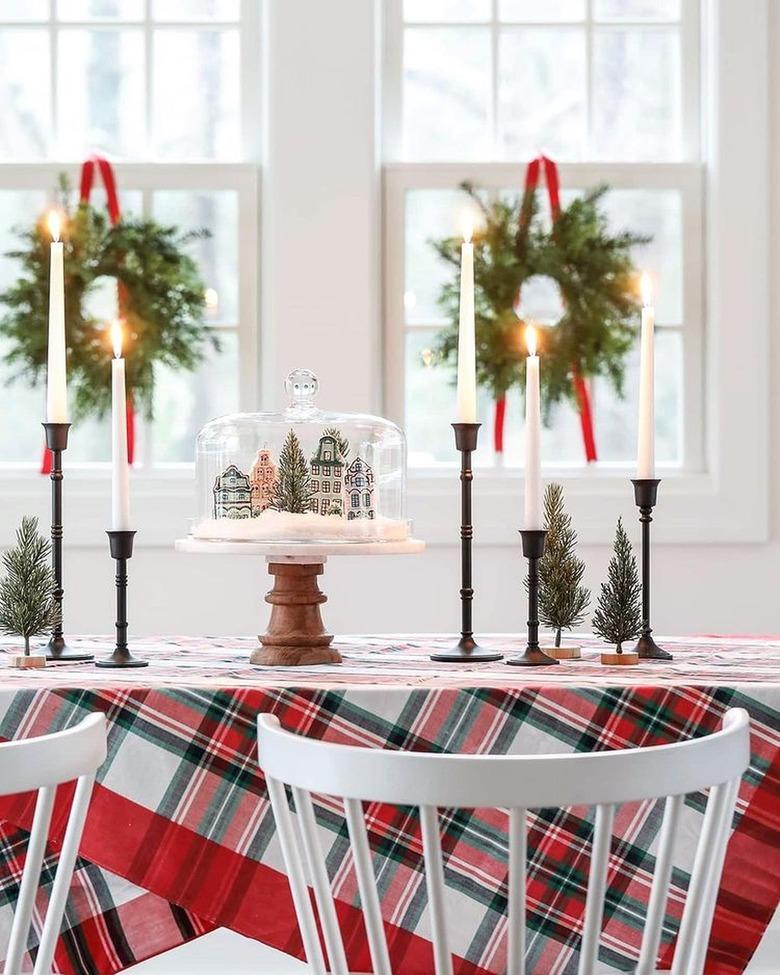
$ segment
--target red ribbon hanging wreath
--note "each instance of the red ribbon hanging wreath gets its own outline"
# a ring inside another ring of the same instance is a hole
[[[549,200],[553,225],[560,214],[560,183],[557,164],[543,154],[529,162],[526,172],[524,194],[536,192],[543,171]],[[575,362],[572,366],[572,381],[578,405],[584,451],[587,463],[596,462],[597,455],[589,391],[587,384],[580,371],[579,364]],[[505,395],[498,398],[495,404],[494,425],[494,448],[497,453],[503,453],[506,409],[506,399]]]
[[[90,199],[95,180],[96,169],[99,173],[106,192],[106,204],[110,222],[113,227],[119,222],[121,214],[115,176],[112,166],[106,158],[98,154],[92,154],[82,165],[79,197],[80,203],[87,203]],[[135,439],[135,416],[131,392],[127,399],[126,413],[128,462],[132,465],[134,461]],[[49,448],[44,448],[41,470],[42,474],[50,475],[52,468],[52,456]],[[125,296],[122,284],[118,282],[117,291],[120,316]]]

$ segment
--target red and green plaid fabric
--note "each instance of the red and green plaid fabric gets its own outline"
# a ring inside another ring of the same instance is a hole
[[[144,671],[103,671],[86,664],[57,665],[41,671],[0,670],[0,739],[27,737],[67,727],[96,709],[107,714],[109,733],[108,759],[99,774],[56,962],[60,973],[112,973],[221,925],[298,956],[301,947],[271,812],[256,758],[256,715],[273,710],[290,730],[323,739],[384,748],[498,754],[585,751],[667,743],[713,731],[729,706],[746,707],[752,722],[751,767],[742,782],[706,971],[710,975],[742,973],[780,899],[780,641],[735,639],[665,641],[676,661],[614,670],[600,667],[596,651],[585,648],[583,660],[531,673],[499,663],[450,667],[430,662],[427,656],[446,641],[429,637],[369,637],[342,640],[343,665],[286,670],[248,666],[253,640],[239,638],[138,640],[134,650],[152,661]],[[500,810],[442,811],[444,859],[457,972],[490,975],[505,971],[506,814]],[[529,975],[568,975],[576,970],[592,830],[592,810],[540,810],[530,820]],[[394,969],[408,975],[432,971],[419,823],[412,809],[370,805],[366,810]],[[600,962],[617,971],[629,971],[638,953],[662,810],[647,803],[620,808],[615,825]],[[353,971],[370,970],[343,815],[339,802],[320,796],[316,811]],[[30,796],[0,801],[0,945],[5,945],[32,809]],[[669,963],[702,817],[704,796],[688,797],[678,839],[660,962]],[[53,824],[52,864],[63,825],[64,802]],[[485,640],[518,653],[517,638]]]

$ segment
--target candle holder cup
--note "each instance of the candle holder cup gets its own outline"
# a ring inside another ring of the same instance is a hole
[[[461,546],[461,637],[454,647],[431,655],[430,659],[437,662],[451,662],[457,663],[469,661],[488,662],[502,659],[502,653],[482,648],[474,639],[472,616],[474,590],[472,584],[472,541],[473,537],[471,485],[473,480],[472,455],[477,446],[480,423],[453,423],[456,447],[461,455],[461,526],[460,530]]]
[[[107,668],[124,668],[143,667],[148,665],[148,661],[133,657],[128,649],[127,636],[128,627],[127,612],[127,562],[132,556],[136,531],[122,530],[113,530],[107,532],[111,557],[116,561],[116,605],[117,609],[116,630],[116,647],[109,657],[95,661],[96,666]]]
[[[45,647],[46,660],[54,661],[89,661],[93,659],[93,654],[75,650],[67,646],[63,629],[63,610],[64,596],[63,573],[63,475],[62,453],[67,449],[70,423],[64,422],[43,422],[46,444],[52,455],[52,467],[50,475],[51,487],[51,535],[52,569],[55,581],[54,598],[59,608],[59,618]]]
[[[520,531],[523,555],[528,561],[528,630],[527,647],[523,654],[506,660],[507,665],[529,667],[559,665],[559,660],[550,657],[539,648],[538,591],[539,587],[538,564],[544,553],[547,531],[543,529],[525,529]]]
[[[673,660],[673,655],[658,646],[653,638],[650,619],[651,565],[650,529],[653,510],[656,504],[660,479],[648,478],[631,479],[634,487],[635,502],[640,512],[640,522],[642,526],[642,625],[641,634],[635,648],[640,659]]]

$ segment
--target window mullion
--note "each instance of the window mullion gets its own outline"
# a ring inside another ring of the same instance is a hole
[[[491,94],[490,117],[491,138],[493,149],[494,158],[503,158],[503,154],[499,139],[499,64],[500,42],[500,29],[498,5],[499,0],[491,0]]]
[[[586,157],[589,161],[594,158],[593,117],[593,0],[586,0],[585,45],[585,64],[586,82],[585,86],[586,98],[586,137],[585,141]]]
[[[156,158],[156,147],[153,129],[153,37],[151,0],[145,0],[144,17],[144,51],[145,63],[144,67],[145,85],[145,122],[146,158]]]
[[[50,56],[50,110],[51,128],[49,153],[56,158],[60,155],[60,140],[58,102],[57,94],[58,88],[57,81],[59,45],[59,32],[56,19],[56,6],[57,0],[49,0],[49,34]]]

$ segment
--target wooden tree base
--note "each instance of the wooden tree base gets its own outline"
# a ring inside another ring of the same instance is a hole
[[[631,651],[624,651],[619,654],[615,652],[601,652],[601,664],[608,666],[628,666],[637,665],[639,661],[638,653]]]
[[[36,669],[46,667],[46,659],[45,655],[39,654],[32,654],[30,655],[19,655],[11,658],[10,666],[21,669]]]
[[[554,659],[565,660],[581,658],[581,649],[579,646],[563,645],[559,647],[543,645],[541,648],[546,655]]]
[[[342,662],[340,654],[330,646],[333,636],[325,631],[319,605],[328,599],[319,588],[316,577],[324,572],[324,563],[302,564],[291,562],[269,562],[268,570],[274,579],[274,586],[265,598],[272,608],[267,632],[258,637],[261,646],[251,653],[250,663],[271,666],[296,666]]]

